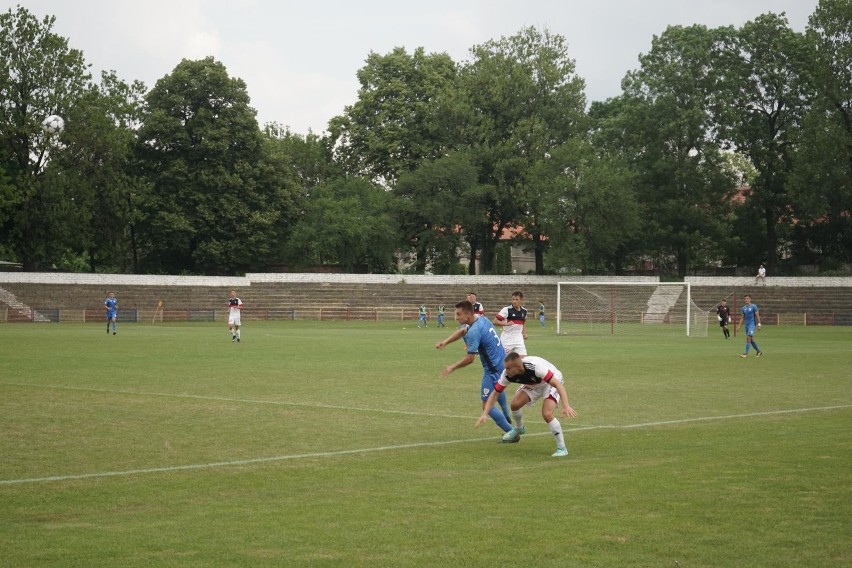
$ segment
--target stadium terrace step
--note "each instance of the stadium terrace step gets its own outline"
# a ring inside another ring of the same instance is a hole
[[[237,290],[245,305],[247,319],[417,319],[417,307],[425,302],[433,319],[438,304],[444,303],[448,320],[452,320],[453,306],[471,291],[476,292],[490,318],[509,303],[512,292],[517,288],[524,292],[526,306],[534,319],[540,300],[546,304],[549,318],[556,314],[555,284],[516,285],[512,284],[415,284],[257,282]],[[193,314],[213,314],[205,318],[223,319],[230,286],[166,286],[130,285],[110,286],[90,284],[4,283],[0,293],[0,305],[9,321],[46,321],[56,318],[43,316],[38,310],[59,310],[61,321],[88,321],[92,318],[102,319],[104,299],[109,289],[115,291],[121,309],[137,310],[139,321],[150,321],[160,300],[165,310],[176,317],[194,318]],[[713,313],[721,298],[727,298],[734,314],[742,304],[742,296],[749,293],[760,309],[765,324],[852,324],[852,287],[741,287],[703,286],[692,284],[692,300],[702,309]],[[685,294],[669,297],[653,294],[649,286],[648,315],[665,313],[684,298]]]

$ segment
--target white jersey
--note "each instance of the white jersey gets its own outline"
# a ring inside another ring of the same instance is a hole
[[[241,317],[241,311],[243,304],[239,298],[229,298],[229,307],[228,316],[229,324],[239,324]]]
[[[501,388],[497,389],[501,391],[511,383],[515,383],[527,385],[536,385],[549,382],[554,378],[562,383],[563,379],[562,374],[557,367],[545,359],[537,356],[527,356],[523,358],[524,373],[520,375],[508,376],[504,369],[497,383]]]
[[[526,351],[524,339],[524,333],[527,314],[527,310],[524,306],[517,309],[510,305],[501,309],[497,315],[496,320],[504,324],[501,329],[501,343],[503,343],[506,353],[516,352],[522,355],[526,355]]]
[[[524,390],[530,399],[529,406],[534,404],[541,398],[551,398],[559,403],[560,397],[558,391],[553,385],[555,380],[564,383],[562,373],[552,363],[540,357],[534,356],[525,356],[523,360],[524,373],[509,377],[504,369],[494,388],[498,392],[503,392],[510,383],[522,384],[519,390]]]

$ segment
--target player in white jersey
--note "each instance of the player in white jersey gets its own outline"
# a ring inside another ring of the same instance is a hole
[[[502,328],[501,337],[501,341],[507,354],[513,352],[523,355],[527,354],[525,345],[525,341],[528,337],[525,325],[527,316],[527,309],[522,304],[524,296],[521,291],[516,291],[512,293],[511,305],[505,307],[500,310],[493,321],[494,325]]]
[[[469,292],[466,297],[467,301],[468,301],[473,305],[474,314],[481,316],[484,315],[485,311],[483,305],[477,301],[477,294],[473,292]]]
[[[562,374],[552,363],[540,357],[532,356],[523,357],[516,353],[508,353],[504,360],[505,369],[501,375],[486,402],[482,413],[476,423],[476,428],[486,421],[497,397],[511,383],[521,384],[511,402],[513,429],[503,436],[515,439],[526,432],[523,419],[523,406],[534,405],[539,399],[543,399],[542,416],[556,440],[556,451],[552,457],[566,457],[568,453],[561,424],[553,414],[557,404],[561,403],[563,416],[576,417],[577,413],[569,404]]]
[[[230,296],[228,306],[228,322],[229,330],[232,336],[232,342],[240,342],[241,338],[240,328],[241,324],[241,311],[243,304],[241,300],[237,297],[236,289],[232,289],[230,292]]]

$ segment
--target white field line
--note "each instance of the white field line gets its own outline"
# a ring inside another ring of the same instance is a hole
[[[0,480],[0,486],[30,483],[79,480],[98,478],[128,476],[145,474],[229,467],[311,458],[319,458],[371,453],[427,447],[434,447],[485,441],[493,441],[493,437],[437,441],[324,452],[319,452],[237,460],[175,466],[89,473],[84,474]],[[566,430],[570,433],[594,430],[605,430],[632,429],[709,421],[730,420],[746,418],[825,411],[852,408],[852,405],[838,405],[834,406],[792,409],[721,416],[701,417],[623,425],[604,425],[580,427]],[[549,431],[525,436],[552,436]]]

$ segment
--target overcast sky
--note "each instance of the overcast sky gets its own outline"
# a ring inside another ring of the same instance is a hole
[[[95,76],[111,68],[125,81],[142,80],[149,89],[184,58],[200,59],[210,55],[225,65],[230,76],[244,80],[261,125],[272,120],[288,126],[296,133],[325,132],[328,121],[358,99],[356,74],[371,51],[384,54],[401,45],[410,53],[422,45],[428,53],[447,52],[456,62],[469,60],[469,48],[492,39],[513,35],[525,26],[534,25],[565,37],[579,76],[585,79],[587,100],[602,100],[620,94],[620,82],[626,72],[637,67],[638,54],[649,51],[652,38],[670,25],[738,26],[766,12],[785,13],[793,30],[803,31],[818,0],[431,0],[423,2],[377,0],[0,0],[0,7],[4,13],[20,4],[40,19],[49,14],[56,17],[54,32],[68,39],[71,47],[82,50]]]

